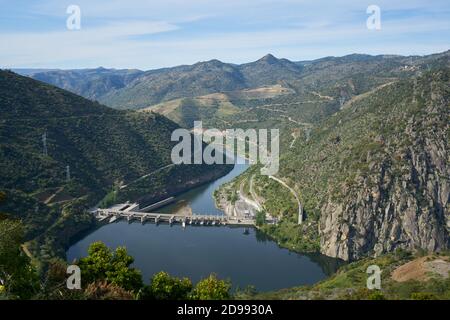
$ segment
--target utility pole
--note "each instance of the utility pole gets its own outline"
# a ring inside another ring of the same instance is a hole
[[[301,204],[299,205],[298,218],[298,225],[301,225],[303,222],[303,208]]]
[[[341,109],[344,104],[345,102],[345,97],[343,96],[341,96],[339,100]]]
[[[45,156],[48,156],[47,141],[47,132],[44,132],[43,136],[42,134],[43,151],[43,155]]]
[[[70,177],[71,179],[70,174],[70,167],[68,164],[66,167],[66,182],[70,182]]]

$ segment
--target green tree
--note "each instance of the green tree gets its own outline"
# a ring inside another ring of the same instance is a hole
[[[256,214],[256,224],[257,226],[261,226],[265,224],[266,219],[266,215],[265,211],[258,211]]]
[[[115,284],[109,283],[106,281],[101,281],[93,283],[88,285],[84,292],[86,299],[91,300],[134,300],[134,295],[130,292]]]
[[[179,278],[170,276],[167,272],[159,272],[152,277],[150,285],[145,288],[140,295],[140,299],[147,300],[179,300],[188,299],[193,287],[192,282],[187,278]]]
[[[83,290],[71,290],[67,288],[67,269],[68,265],[64,260],[56,259],[51,259],[48,264],[48,268],[45,273],[42,279],[41,288],[38,294],[34,298],[41,300],[84,300],[87,298]]]
[[[197,300],[225,300],[231,298],[230,289],[231,291],[231,284],[229,281],[219,280],[215,274],[211,274],[209,277],[204,279],[197,283],[192,293],[191,298]]]
[[[90,245],[87,257],[80,259],[78,264],[81,270],[82,278],[82,282],[87,285],[88,284],[103,280],[107,281],[109,283],[118,285],[126,290],[130,290],[136,292],[143,286],[142,276],[139,270],[130,267],[134,260],[134,258],[129,255],[124,247],[119,247],[113,253],[103,242],[95,242]]]
[[[36,272],[31,264],[30,259],[26,256],[21,247],[24,234],[23,227],[20,221],[1,218],[0,223],[0,294],[11,299],[30,299],[36,294],[39,288],[39,280]]]

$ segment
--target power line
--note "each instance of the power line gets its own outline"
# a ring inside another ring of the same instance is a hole
[[[43,136],[42,134],[43,151],[44,156],[48,156],[47,141],[47,132],[44,132]]]
[[[70,182],[71,177],[70,174],[70,167],[68,164],[66,167],[66,182]]]

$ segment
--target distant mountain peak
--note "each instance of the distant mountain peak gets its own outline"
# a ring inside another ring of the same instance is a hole
[[[279,59],[277,58],[273,55],[269,53],[269,54],[266,55],[257,61],[264,62],[271,64],[279,62]]]
[[[206,62],[217,64],[223,64],[223,62],[217,59],[213,59]]]
[[[196,63],[195,66],[218,66],[216,67],[222,66],[225,64],[219,60],[215,59],[211,59],[213,60],[204,61]]]

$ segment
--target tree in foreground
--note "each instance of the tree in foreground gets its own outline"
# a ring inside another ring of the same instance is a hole
[[[39,280],[36,272],[31,264],[30,259],[26,256],[21,247],[24,235],[23,227],[20,221],[13,220],[2,217],[0,219],[0,295],[9,299],[29,299],[39,290]]]
[[[134,260],[132,256],[128,255],[126,248],[122,247],[117,248],[113,253],[103,242],[95,242],[90,245],[88,252],[88,256],[80,259],[78,265],[81,269],[82,283],[87,285],[96,282],[105,281],[110,284],[114,284],[122,288],[127,291],[132,291],[137,292],[143,287],[141,272],[134,268],[130,267]]]
[[[92,283],[88,285],[84,292],[86,299],[91,300],[133,300],[134,296],[132,292],[128,291],[117,285],[112,283],[108,283],[107,281],[97,281],[99,282]]]
[[[181,300],[188,299],[189,295],[192,290],[193,286],[191,282],[188,278],[179,278],[170,276],[167,272],[159,272],[153,276],[151,280],[150,285],[145,287],[141,292],[139,298],[146,300]]]
[[[231,291],[231,284],[229,281],[219,280],[215,274],[211,274],[209,277],[204,279],[197,283],[192,293],[191,298],[197,300],[225,300],[231,298],[230,289]]]
[[[68,265],[64,260],[58,259],[53,259],[49,261],[47,270],[42,278],[41,288],[39,293],[33,298],[40,300],[84,300],[87,298],[83,290],[71,290],[67,288],[67,269]]]

